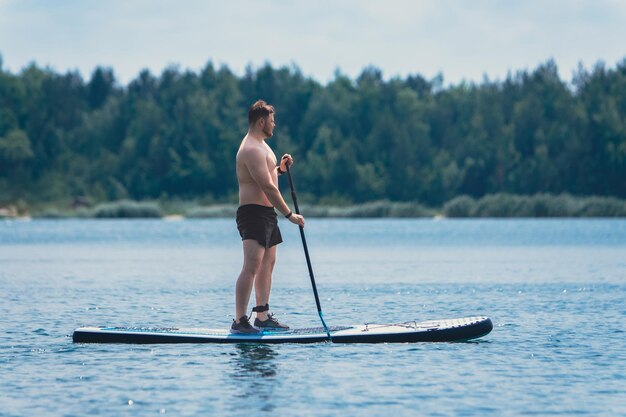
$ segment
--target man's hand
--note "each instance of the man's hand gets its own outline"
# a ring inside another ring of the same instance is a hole
[[[293,213],[288,219],[289,221],[302,227],[304,227],[305,221],[303,216],[295,213]]]
[[[287,163],[289,167],[290,166],[293,164],[293,159],[291,155],[290,154],[286,154],[281,158],[280,165],[280,169],[282,172],[286,172],[287,167]]]

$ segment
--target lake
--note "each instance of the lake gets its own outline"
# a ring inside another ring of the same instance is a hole
[[[84,345],[71,343],[71,333],[76,326],[91,325],[229,327],[234,315],[234,283],[241,267],[241,243],[233,219],[171,221],[155,220],[0,220],[0,322],[1,416],[143,415],[324,416],[403,416],[626,415],[626,220],[584,219],[467,220],[399,219],[308,219],[305,230],[325,318],[329,325],[392,322],[483,315],[493,318],[494,331],[479,341],[465,343],[352,345]],[[280,320],[294,327],[318,327],[319,322],[297,227],[281,219],[284,243],[280,246],[270,306]]]

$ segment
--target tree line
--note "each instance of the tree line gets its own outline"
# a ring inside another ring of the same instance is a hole
[[[4,69],[0,57],[0,205],[19,200],[28,202],[65,201],[81,196],[97,203],[122,199],[204,199],[208,201],[236,201],[237,185],[233,161],[240,141],[247,129],[247,108],[260,97],[275,106],[277,127],[269,143],[277,152],[294,154],[298,189],[307,202],[356,203],[385,199],[437,206],[461,194],[476,198],[495,193],[530,195],[541,193],[626,197],[626,59],[611,69],[600,63],[588,70],[580,66],[569,83],[559,78],[556,64],[550,60],[534,69],[511,73],[504,79],[444,86],[442,75],[429,79],[417,74],[385,80],[380,69],[368,67],[354,80],[339,72],[325,85],[304,76],[297,67],[272,68],[269,64],[238,76],[225,66],[217,68],[210,62],[200,71],[183,71],[171,66],[157,76],[145,70],[125,86],[118,83],[112,68],[97,67],[87,81],[77,72],[60,73],[32,64],[16,74]]]

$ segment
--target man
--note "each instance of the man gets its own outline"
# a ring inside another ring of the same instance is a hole
[[[264,329],[290,329],[286,325],[279,323],[269,312],[269,299],[271,288],[272,274],[276,258],[277,245],[282,242],[275,208],[293,223],[303,227],[305,222],[303,217],[292,212],[285,202],[278,188],[278,175],[286,172],[287,166],[293,165],[293,158],[288,153],[283,156],[278,167],[276,155],[264,141],[273,136],[274,122],[274,108],[260,100],[253,104],[248,113],[249,129],[242,141],[236,156],[236,169],[239,188],[239,207],[237,211],[237,226],[243,242],[244,263],[236,284],[236,314],[230,331],[234,333],[256,333]],[[256,306],[252,310],[257,314],[253,326],[248,322],[247,309],[253,285],[255,290]]]

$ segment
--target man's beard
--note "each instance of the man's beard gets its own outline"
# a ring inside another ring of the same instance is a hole
[[[263,132],[266,136],[267,137],[271,137],[273,136],[273,132],[271,130],[268,126],[266,126],[263,128]]]

